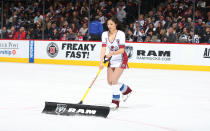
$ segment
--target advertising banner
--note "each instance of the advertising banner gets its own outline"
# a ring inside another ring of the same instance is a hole
[[[155,44],[135,43],[127,43],[126,46],[126,51],[128,55],[129,58],[129,62],[134,63],[144,63],[163,64],[167,64],[186,65],[197,65],[210,66],[210,57],[209,55],[210,45],[197,45],[171,44]]]
[[[210,45],[199,45],[201,46],[197,46],[197,48],[194,48],[194,56],[193,56],[195,60],[196,65],[197,64],[210,66]]]
[[[24,58],[28,58],[28,52],[29,50],[28,45],[28,41],[26,40],[22,41],[8,40],[1,40],[0,43],[0,57],[9,57]]]
[[[35,48],[35,59],[42,59],[67,60],[75,60],[94,61],[98,61],[100,57],[99,58],[101,46],[98,42],[88,42],[70,41],[36,41]]]
[[[58,64],[79,65],[98,66],[99,64],[101,47],[101,42],[85,41],[59,41],[37,40],[0,40],[0,61],[17,62],[43,63],[46,64]],[[210,71],[210,45],[206,44],[189,44],[167,43],[139,43],[127,42],[125,48],[125,50],[128,56],[128,64],[130,68],[139,68],[162,69],[166,69],[189,70],[195,70]],[[108,54],[108,48],[107,51]]]
[[[136,43],[127,43],[126,46],[126,51],[128,55],[129,59],[129,62],[136,63],[148,63],[165,64],[171,64],[180,63],[181,60],[179,59],[181,54],[180,53],[176,53],[177,50],[180,50],[179,46],[175,45],[169,45],[171,46],[163,45],[150,44]]]
[[[28,62],[29,52],[29,41],[27,40],[22,40],[18,41],[14,40],[0,40],[0,59],[1,61],[22,62]]]

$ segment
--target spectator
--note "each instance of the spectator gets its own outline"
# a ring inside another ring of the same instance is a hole
[[[192,31],[190,31],[188,39],[189,44],[190,43],[194,43],[193,36],[194,38],[194,32]]]
[[[65,32],[62,37],[61,36],[60,40],[68,40],[67,34]]]
[[[163,26],[164,26],[166,22],[164,19],[164,16],[161,15],[160,18],[160,20],[158,20],[154,23],[154,27],[157,28],[159,21],[162,25]]]
[[[154,21],[155,19],[153,11],[149,11],[148,15],[148,19],[149,17],[151,21]]]
[[[149,32],[152,32],[152,34],[155,29],[152,23],[148,25],[145,31],[146,34],[148,35]]]
[[[206,29],[206,33],[204,35],[204,41],[203,42],[205,43],[209,43],[210,45],[210,27],[207,27]]]
[[[59,34],[62,35],[66,33],[67,33],[68,28],[69,30],[68,22],[67,21],[63,21],[63,22],[60,26],[59,30]],[[61,18],[65,19],[62,17],[61,17]]]
[[[78,33],[78,29],[76,25],[74,24],[76,23],[72,23],[70,28],[72,29],[73,33],[77,34]]]
[[[68,30],[67,36],[69,40],[75,40],[77,36],[75,35],[77,34],[73,32],[71,28],[69,29]]]
[[[81,33],[78,32],[78,35],[77,35],[75,40],[83,40],[83,35],[82,37]]]
[[[111,0],[109,0],[106,6],[107,13],[111,12],[111,11],[114,6]]]
[[[202,26],[200,27],[202,27],[200,33],[198,34],[201,39],[202,40],[203,40],[204,34],[205,36],[207,26],[206,26],[205,22],[202,22]],[[203,41],[201,41],[199,42],[203,43]]]
[[[132,0],[128,0],[126,6],[124,10],[126,11],[126,23],[129,24],[133,22],[136,18],[134,14],[136,14],[137,11],[138,13],[137,9],[138,9],[136,5],[136,4],[133,3]]]
[[[53,35],[54,29],[57,29],[57,27],[56,23],[52,23],[49,34],[49,38],[50,37]]]
[[[149,31],[151,32],[148,32],[148,36],[147,34],[148,38],[146,36],[147,42],[152,42],[153,36],[154,36],[153,31]]]
[[[166,18],[166,22],[164,26],[165,29],[169,29],[167,28],[172,27],[172,22],[173,24],[171,17],[167,16]],[[159,23],[162,27],[164,25],[160,23],[162,22],[159,22],[158,25],[159,27]]]
[[[35,16],[34,21],[35,25],[38,21],[39,23],[41,19],[42,22],[43,18],[43,17],[40,13],[40,11],[37,11],[36,14],[36,18]]]
[[[106,6],[106,1],[105,0],[101,0],[99,4],[100,7],[102,7]]]
[[[210,26],[210,11],[209,13],[207,25],[208,26]]]
[[[129,30],[133,33],[134,33],[134,28],[135,30],[134,25],[133,23],[130,23],[128,29]]]
[[[99,16],[99,20],[100,22],[103,26],[104,29],[106,26],[105,24],[107,19],[104,15],[102,11],[100,10],[98,14]]]
[[[30,28],[27,32],[26,35],[26,39],[35,39],[35,34],[36,34],[33,29],[34,28]]]
[[[195,33],[199,35],[199,36],[203,36],[205,33],[205,25],[206,27],[205,22],[202,21],[202,19],[199,19],[197,25],[195,27]]]
[[[139,22],[140,26],[141,27],[145,27],[146,23],[144,19],[144,15],[142,14],[140,14],[138,22]]]
[[[138,39],[140,36],[140,25],[138,21],[137,20],[134,26],[134,31],[133,35],[134,41],[138,41]]]
[[[14,26],[11,26],[10,30],[7,35],[8,40],[9,39],[13,39],[16,33],[15,28]]]
[[[84,17],[81,22],[81,26],[80,29],[84,23],[88,24],[88,18],[86,17]]]
[[[59,40],[60,38],[60,36],[56,28],[55,30],[54,28],[53,33],[50,37],[51,40]]]
[[[176,29],[176,32],[178,36],[182,33],[183,25],[181,22],[179,22]]]
[[[199,19],[198,22],[195,27],[196,27],[196,33],[199,34],[202,32],[202,19]]]
[[[138,12],[137,1],[131,0],[126,1],[126,3],[122,0],[118,1],[105,0],[101,0],[97,1],[93,1],[89,4],[91,4],[90,12],[91,17],[99,16],[99,20],[105,28],[106,18],[116,14],[120,20],[124,25],[129,27],[129,24],[134,24],[135,27],[136,25],[134,21],[138,20],[140,25],[138,31],[134,33],[134,29],[129,28],[126,32],[126,39],[132,41],[133,39],[133,34],[139,36],[133,41],[163,41],[162,36],[167,41],[166,35],[168,38],[168,32],[164,35],[159,32],[165,32],[162,30],[167,30],[172,27],[173,28],[173,32],[178,39],[183,35],[183,29],[187,27],[188,37],[188,42],[196,42],[192,39],[197,35],[200,43],[207,41],[208,32],[208,26],[210,26],[210,12],[206,9],[208,8],[208,4],[207,0],[199,0],[195,1],[195,35],[194,37],[193,33],[193,4],[191,0],[165,0],[165,3],[159,3],[154,0],[153,7],[144,6],[146,2],[149,3],[148,1],[141,1],[141,5],[140,12],[141,14],[138,18]],[[9,29],[13,26],[17,32],[24,24],[26,35],[27,33],[27,39],[31,38],[42,39],[42,36],[37,36],[37,34],[40,30],[36,32],[37,28],[37,22],[40,26],[44,26],[45,31],[44,36],[45,39],[49,39],[53,34],[54,29],[57,29],[59,36],[63,36],[63,34],[67,34],[68,39],[77,39],[78,31],[83,25],[83,23],[88,23],[88,4],[87,0],[77,1],[63,1],[45,0],[45,11],[42,15],[42,0],[35,1],[29,0],[23,4],[22,0],[17,2],[5,1],[4,5],[3,24],[7,28],[8,34],[11,33]],[[145,34],[145,39],[147,36],[147,40],[139,39],[141,33]],[[69,28],[71,28],[73,34],[72,34],[70,38]],[[126,16],[124,17],[124,11],[126,12]],[[119,14],[120,9],[123,13]],[[6,35],[5,39],[10,37]],[[42,35],[41,31],[38,35]],[[72,24],[75,24],[72,28]]]
[[[45,39],[49,39],[50,38],[51,30],[51,23],[49,21],[47,24],[46,22],[46,27],[44,31],[44,37]]]
[[[206,6],[206,2],[203,0],[199,0],[197,4],[197,7],[201,8],[205,8]]]
[[[126,13],[122,8],[122,6],[119,6],[117,9],[117,17],[121,23],[123,23],[125,18],[126,18]]]
[[[198,43],[209,43],[210,41],[209,42],[210,38],[210,27],[206,27],[205,30],[204,34],[200,37],[200,42]]]
[[[139,36],[137,40],[139,42],[144,42],[146,37],[146,35],[143,28],[140,28],[140,31]]]
[[[84,23],[82,27],[80,28],[79,33],[80,34],[83,36],[84,40],[87,40],[88,28],[87,23]]]
[[[171,42],[172,43],[176,42],[176,36],[172,27],[171,26],[168,30],[168,34],[166,40],[166,42]]]
[[[155,30],[154,33],[155,34],[160,34],[161,29],[163,28],[161,23],[159,21],[157,28],[153,30]]]
[[[144,29],[147,29],[148,25],[153,24],[152,18],[151,17],[147,17],[149,18],[146,18],[146,21]]]
[[[198,35],[196,33],[195,36],[193,31],[190,31],[188,39],[189,44],[190,43],[200,43],[200,39]]]
[[[130,23],[125,32],[126,36],[126,40],[130,41],[134,41],[133,35],[134,31],[134,25],[131,23]]]
[[[8,34],[7,29],[7,28],[8,27],[4,26],[1,31],[2,37],[3,39],[7,39]]]
[[[197,24],[199,21],[200,20],[204,19],[203,18],[202,14],[201,14],[200,10],[196,10],[195,13],[195,20]]]
[[[77,31],[80,27],[81,28],[80,20],[81,22],[81,20],[76,18],[75,16],[73,19],[72,25],[73,24],[75,24],[75,26],[77,29]]]
[[[174,33],[175,31],[177,35],[177,23],[172,23],[172,27],[174,31]]]
[[[190,31],[192,28],[191,24],[192,26],[192,20],[189,16],[187,19],[186,25],[185,23],[185,27],[188,28],[186,29]]]
[[[131,30],[129,30],[127,31],[126,40],[131,42],[134,41],[133,36],[133,32],[132,34]]]
[[[188,43],[189,41],[189,36],[186,26],[185,28],[184,26],[183,31],[179,38],[179,42],[182,43]]]
[[[160,32],[160,34],[157,34],[157,41],[155,42],[166,42],[167,41],[166,30],[165,29],[161,29]]]
[[[63,28],[64,25],[65,27],[66,22],[67,22],[67,26],[68,24],[69,23],[66,21],[65,20],[63,16],[61,16],[57,19],[59,19],[58,22],[59,20],[58,24],[56,21],[59,31],[61,28]],[[59,32],[59,33],[60,33],[61,32]]]
[[[78,12],[74,10],[72,14],[72,17],[70,23],[75,23],[77,27],[77,25],[78,25],[80,20],[79,13]]]
[[[81,7],[80,13],[82,17],[88,16],[88,11],[89,9],[87,3],[86,2],[82,4],[84,5]]]
[[[107,17],[109,18],[113,16],[116,16],[117,14],[117,13],[114,7],[112,7],[110,11],[107,13]]]
[[[22,28],[21,26],[18,32],[17,31],[14,37],[14,39],[18,39],[22,40],[26,38],[26,34],[25,29],[22,25]]]
[[[103,25],[99,22],[98,18],[99,20],[99,16],[96,16],[95,19],[95,21],[94,19],[91,23],[90,21],[89,29],[89,33],[91,37],[91,40],[100,40],[101,38],[101,37],[103,30]]]
[[[151,36],[146,36],[145,41],[146,42],[152,42],[152,40]]]
[[[34,33],[34,39],[42,39],[42,31],[41,24],[38,22],[37,21],[36,28],[33,33]]]

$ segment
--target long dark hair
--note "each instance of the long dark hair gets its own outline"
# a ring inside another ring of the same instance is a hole
[[[107,22],[110,20],[114,22],[116,25],[117,23],[117,28],[116,26],[117,30],[121,30],[121,31],[125,32],[125,29],[122,24],[116,16],[114,16],[110,17],[106,22],[106,24],[107,26]],[[105,30],[108,30],[108,27],[106,27],[107,29]]]

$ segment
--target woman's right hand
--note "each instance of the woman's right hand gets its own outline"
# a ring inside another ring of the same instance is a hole
[[[113,54],[114,56],[114,51],[110,51],[109,54],[106,55],[107,58],[110,58]]]

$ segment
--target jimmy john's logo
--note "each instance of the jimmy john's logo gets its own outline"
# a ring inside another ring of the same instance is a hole
[[[160,61],[170,61],[171,59],[171,51],[167,51],[157,50],[159,51],[155,50],[137,50],[137,59],[144,60],[151,60],[155,61],[153,60]]]
[[[132,56],[133,54],[133,47],[131,46],[125,46],[125,50],[127,54],[129,60]]]
[[[205,48],[203,58],[210,58],[210,48]]]
[[[56,44],[57,43],[52,42],[48,44],[47,48],[47,52],[48,56],[50,56],[52,58],[56,57],[58,53],[59,48],[58,47]]]

